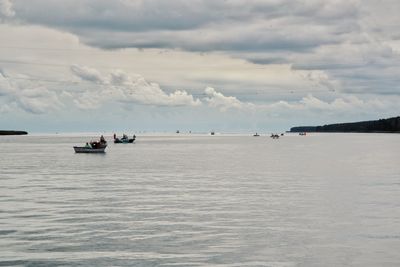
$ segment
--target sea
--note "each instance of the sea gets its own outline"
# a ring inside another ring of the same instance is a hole
[[[226,267],[253,266],[290,267],[295,266],[386,266],[400,266],[400,134],[321,134],[311,133],[304,136],[289,134],[273,140],[267,133],[255,138],[250,134],[216,134],[212,136],[207,134],[138,134],[134,144],[113,144],[111,135],[105,136],[109,143],[105,154],[75,154],[73,145],[82,145],[91,140],[98,139],[99,135],[70,134],[7,136],[0,136],[0,266],[222,266]]]

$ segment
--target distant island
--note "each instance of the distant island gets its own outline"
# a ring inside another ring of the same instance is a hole
[[[0,130],[0,135],[26,135],[29,133],[25,131],[21,131],[7,130]]]
[[[347,132],[370,133],[400,133],[400,116],[391,118],[375,120],[371,121],[366,121],[346,123],[341,123],[331,124],[320,126],[304,126],[292,127],[289,132]]]

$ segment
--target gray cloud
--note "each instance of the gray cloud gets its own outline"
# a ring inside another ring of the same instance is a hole
[[[325,44],[337,43],[343,41],[344,35],[357,29],[358,1],[336,1],[332,2],[320,1],[265,1],[253,0],[244,2],[235,0],[225,1],[184,1],[180,0],[162,1],[153,0],[145,1],[127,1],[123,0],[115,1],[80,1],[74,0],[66,2],[43,0],[33,0],[29,2],[16,0],[14,4],[16,12],[16,19],[25,22],[60,28],[78,34],[86,43],[103,48],[122,48],[127,47],[150,48],[177,48],[192,51],[234,51],[238,50],[253,51],[277,50],[294,51],[309,49]],[[44,8],[47,12],[43,13]]]

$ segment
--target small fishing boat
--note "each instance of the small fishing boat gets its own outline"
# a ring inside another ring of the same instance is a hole
[[[127,138],[129,137],[125,134],[124,133],[122,138],[120,138],[116,137],[116,134],[114,134],[114,143],[133,143],[135,141],[136,137],[137,136],[133,135],[133,138]]]
[[[93,141],[89,143],[85,143],[87,144],[84,146],[73,146],[75,153],[105,153],[105,150],[107,146],[107,143],[103,136],[101,136],[99,141]]]
[[[213,131],[209,134],[214,135],[215,135],[215,132]]]
[[[252,136],[257,137],[261,136],[257,133],[256,133]]]

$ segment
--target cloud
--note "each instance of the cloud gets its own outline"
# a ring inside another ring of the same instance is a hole
[[[45,87],[37,85],[28,80],[25,80],[25,83],[18,83],[10,80],[4,73],[0,73],[0,96],[7,99],[8,106],[5,110],[10,110],[12,105],[22,109],[28,113],[39,114],[47,113],[51,111],[56,110],[63,106],[63,105],[56,93],[50,90]]]
[[[100,85],[93,88],[89,87],[84,91],[76,94],[74,102],[79,108],[86,109],[94,109],[99,107],[103,102],[112,101],[116,101],[127,104],[132,103],[136,103],[145,105],[166,106],[197,106],[201,105],[201,101],[193,98],[193,96],[182,90],[177,90],[168,94],[160,88],[159,84],[147,82],[141,75],[131,75],[121,70],[116,70],[112,71],[106,75],[102,75],[98,70],[82,66],[74,66],[70,67],[73,74],[87,81]]]
[[[155,0],[141,1],[118,0],[114,1],[101,0],[97,1],[81,0],[62,1],[40,0],[14,0],[12,6],[10,1],[2,1],[12,10],[14,22],[39,25],[73,33],[84,43],[105,49],[142,48],[181,50],[192,52],[224,53],[232,57],[241,58],[257,64],[286,64],[300,70],[325,70],[330,78],[346,86],[345,90],[360,93],[364,90],[375,93],[399,91],[398,87],[394,90],[390,88],[399,82],[395,74],[382,68],[382,65],[388,68],[398,68],[400,45],[399,39],[400,31],[398,27],[399,20],[396,12],[400,7],[399,1],[389,0],[382,3],[369,0],[337,0],[333,1],[313,0],[292,1],[288,0],[248,0],[245,5],[239,0],[220,1],[206,0],[194,0],[189,3],[178,0],[171,0],[167,2]],[[359,73],[370,72],[376,77],[377,83],[369,86],[359,82]],[[377,87],[379,81],[386,81],[388,73],[393,81],[384,88]],[[351,72],[358,76],[352,79]],[[48,11],[43,15],[44,8]]]
[[[226,96],[221,93],[216,91],[215,89],[211,87],[207,87],[205,90],[205,94],[208,96],[203,100],[207,102],[210,107],[217,108],[220,110],[224,112],[230,109],[240,109],[251,108],[255,105],[249,103],[245,103],[240,101],[235,97],[231,96]]]
[[[2,72],[4,71],[0,71],[0,96],[2,96],[12,94],[15,92],[15,89],[10,80],[7,78],[5,73]]]
[[[7,18],[13,17],[15,15],[15,11],[13,10],[13,6],[11,1],[9,0],[0,0],[0,22],[2,17]]]
[[[177,90],[169,94],[163,91],[157,83],[150,83],[146,81],[143,77],[140,77],[135,80],[129,83],[124,84],[124,86],[119,86],[119,84],[114,85],[114,88],[119,88],[122,96],[118,99],[122,102],[134,102],[148,105],[169,106],[197,106],[201,105],[200,100],[194,98],[185,91]]]
[[[105,48],[123,48],[127,47],[146,48],[163,48],[182,49],[190,51],[258,51],[272,50],[299,51],[311,49],[324,44],[333,44],[343,41],[346,31],[356,28],[359,1],[336,1],[332,2],[303,0],[294,2],[286,0],[278,1],[270,1],[248,0],[244,6],[242,2],[233,0],[227,1],[191,1],[190,4],[179,0],[172,0],[167,2],[154,0],[144,1],[75,1],[62,2],[45,0],[33,0],[28,4],[24,1],[16,0],[15,5],[18,19],[30,23],[63,29],[77,34],[83,41],[94,46]],[[44,15],[42,11],[44,7],[49,11]]]
[[[83,66],[76,65],[72,65],[70,68],[73,73],[73,74],[77,76],[83,80],[89,81],[97,83],[107,83],[107,81],[101,74],[98,70],[91,68]]]
[[[262,111],[268,114],[298,114],[300,111],[303,116],[307,117],[313,114],[323,117],[328,115],[332,115],[336,116],[340,115],[349,117],[359,114],[369,114],[372,112],[384,112],[389,108],[396,109],[396,102],[399,101],[399,97],[393,98],[370,98],[364,99],[351,95],[342,95],[331,100],[323,100],[312,95],[313,94],[309,94],[297,101],[280,101],[264,105],[258,105],[255,107],[258,111]]]
[[[175,50],[206,53],[221,53],[234,58],[241,58],[259,65],[291,65],[295,70],[324,71],[330,78],[324,86],[330,90],[343,90],[357,94],[366,93],[400,93],[398,72],[399,64],[400,39],[399,20],[396,10],[400,9],[400,1],[389,0],[381,4],[375,1],[347,0],[324,1],[320,0],[302,0],[298,1],[282,0],[248,0],[245,6],[240,0],[219,1],[207,0],[203,1],[195,0],[189,3],[178,0],[171,0],[167,2],[155,0],[141,1],[118,0],[114,1],[101,0],[97,1],[81,0],[62,1],[40,0],[14,0],[12,6],[10,1],[3,1],[13,15],[13,20],[18,23],[40,25],[75,34],[85,44],[104,49],[142,48]],[[86,73],[79,69],[87,79],[98,79],[97,73]],[[374,81],[366,81],[365,76],[374,77]],[[44,8],[48,11],[43,15]]]

